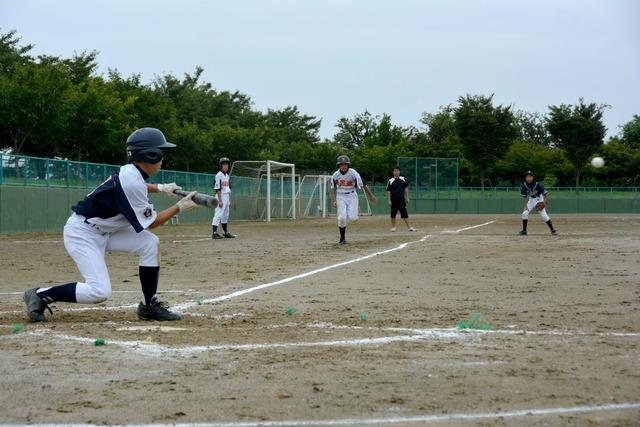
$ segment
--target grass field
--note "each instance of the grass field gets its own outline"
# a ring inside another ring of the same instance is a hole
[[[389,233],[387,217],[367,217],[348,228],[349,245],[339,248],[334,220],[232,224],[237,240],[210,241],[208,226],[165,226],[158,230],[161,241],[161,298],[183,313],[182,321],[166,324],[140,322],[135,315],[139,292],[136,255],[107,254],[114,294],[109,302],[96,306],[56,305],[50,323],[28,324],[20,297],[24,289],[81,279],[62,245],[60,234],[0,236],[1,283],[0,288],[0,423],[174,424],[195,423],[236,426],[329,425],[600,425],[631,426],[640,424],[640,215],[556,215],[553,222],[562,234],[553,238],[536,214],[530,221],[529,236],[516,236],[521,221],[515,216],[415,216],[418,233]],[[468,320],[478,312],[486,330],[456,328],[460,321]],[[24,331],[11,333],[17,323],[25,323]],[[107,342],[102,346],[93,345],[99,337]]]

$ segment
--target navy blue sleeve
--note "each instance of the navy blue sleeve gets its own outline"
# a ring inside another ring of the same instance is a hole
[[[538,183],[540,192],[540,194],[545,195],[548,193],[548,192],[543,185],[544,184]]]
[[[523,183],[521,186],[520,191],[520,195],[524,197],[528,196],[525,184]]]

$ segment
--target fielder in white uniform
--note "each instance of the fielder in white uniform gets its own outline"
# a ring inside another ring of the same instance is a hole
[[[146,230],[163,224],[173,216],[197,206],[191,199],[195,192],[182,199],[175,205],[158,213],[148,199],[148,192],[160,192],[171,194],[180,187],[175,184],[147,184],[145,180],[160,170],[165,151],[176,146],[167,141],[160,130],[153,128],[142,128],[132,133],[127,140],[127,153],[130,163],[123,166],[72,208],[73,212],[65,225],[63,235],[65,248],[76,264],[84,280],[51,287],[33,288],[25,292],[24,299],[31,321],[45,321],[44,309],[51,311],[48,305],[55,302],[65,302],[85,304],[101,303],[107,300],[112,294],[110,279],[105,260],[105,251],[137,253],[139,258],[139,276],[143,295],[137,311],[138,318],[146,320],[179,320],[180,316],[169,311],[165,303],[158,302],[156,297],[159,275],[158,236]]]
[[[523,204],[522,221],[523,227],[519,234],[522,235],[527,235],[527,228],[529,215],[531,211],[535,209],[540,213],[541,217],[550,229],[552,235],[557,235],[557,231],[553,227],[551,220],[546,210],[548,192],[542,184],[536,181],[532,171],[527,171],[525,178],[525,182],[521,185],[520,193],[523,198],[524,203]]]
[[[331,180],[331,184],[333,200],[333,205],[337,210],[337,217],[340,236],[339,244],[346,244],[346,229],[347,221],[354,222],[358,220],[359,204],[357,189],[363,189],[372,204],[377,201],[375,196],[364,182],[358,172],[352,168],[349,157],[344,155],[337,158],[337,165],[339,169],[334,173]]]
[[[216,207],[212,221],[212,239],[234,238],[237,237],[228,231],[228,225],[229,213],[231,202],[230,198],[231,194],[230,175],[229,176],[230,160],[226,157],[219,158],[220,171],[215,175],[214,182],[214,189],[218,202],[218,206]],[[217,229],[221,224],[223,231],[223,237],[218,234]]]

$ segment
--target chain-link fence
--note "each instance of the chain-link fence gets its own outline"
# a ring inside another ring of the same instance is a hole
[[[401,170],[401,175],[405,177],[410,185],[411,196],[417,199],[420,198],[449,197],[457,191],[458,187],[458,176],[459,166],[457,158],[412,157],[398,157],[397,163]]]

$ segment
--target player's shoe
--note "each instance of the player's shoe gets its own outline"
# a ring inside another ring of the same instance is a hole
[[[525,230],[521,230],[519,233],[519,235],[527,235],[527,231]]]
[[[555,230],[551,230],[551,235],[558,235],[558,234],[557,230],[553,229]]]
[[[172,312],[168,310],[168,304],[165,302],[160,302],[154,297],[151,302],[148,306],[141,302],[137,309],[137,315],[140,320],[174,321],[182,319],[181,318],[180,314]]]
[[[346,245],[347,243],[346,239],[340,239],[338,243],[340,245]]]
[[[412,227],[408,228],[409,233],[410,232],[415,232],[419,230],[415,229],[417,228]]]
[[[396,227],[392,227],[390,231],[392,232],[396,232]]]
[[[216,240],[219,239],[223,239],[223,237],[217,233],[213,233],[212,235],[212,239]]]
[[[235,237],[237,236],[232,234],[227,232],[227,233],[224,234],[224,238],[237,238]]]
[[[45,309],[52,313],[51,309],[48,307],[48,303],[42,298],[38,296],[36,292],[38,288],[33,288],[26,291],[23,295],[23,299],[26,305],[27,313],[32,322],[42,322],[46,321],[44,313]]]

